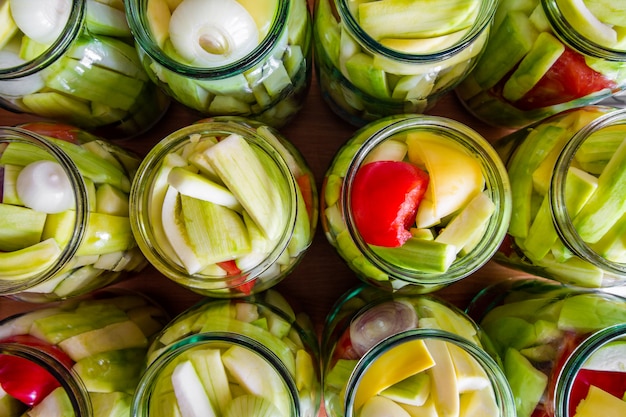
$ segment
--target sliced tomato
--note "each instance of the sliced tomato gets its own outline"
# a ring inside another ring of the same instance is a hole
[[[586,96],[593,93],[607,88],[612,89],[616,87],[616,83],[588,66],[582,55],[566,47],[566,49],[548,71],[532,89],[521,99],[515,102],[515,106],[523,110],[530,110],[563,103]]]
[[[336,361],[340,359],[346,359],[350,360],[359,359],[360,357],[356,352],[353,347],[350,336],[350,331],[349,326],[342,334],[339,338],[334,349],[333,354],[333,366]]]
[[[354,179],[351,197],[351,204],[356,227],[366,243],[379,246],[392,247],[399,247],[410,238],[411,234],[408,229],[415,221],[416,211],[426,191],[429,180],[427,173],[411,163],[400,161],[378,161],[364,164],[358,171]]]
[[[7,354],[0,354],[0,385],[7,394],[30,406],[36,405],[55,389],[60,386],[60,382],[44,368],[28,359]],[[3,343],[16,343],[31,346],[50,355],[69,369],[73,365],[73,361],[59,348],[30,335],[16,335],[2,340]]]
[[[41,135],[63,140],[76,144],[81,144],[81,136],[83,133],[80,129],[74,126],[67,124],[51,122],[30,122],[20,125],[19,127]]]

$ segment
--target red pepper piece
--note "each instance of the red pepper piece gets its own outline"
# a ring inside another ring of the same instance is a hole
[[[2,353],[0,357],[0,385],[7,394],[30,406],[36,405],[55,389],[60,386],[60,382],[56,379],[44,368],[27,359]],[[34,347],[50,355],[69,369],[75,363],[62,350],[39,339],[29,335],[17,335],[3,339],[2,343],[17,343]]]
[[[363,165],[355,175],[351,198],[351,203],[356,227],[366,243],[379,246],[392,247],[399,247],[410,238],[411,234],[408,229],[414,222],[417,209],[426,191],[429,180],[428,174],[413,164],[401,161],[377,161]]]
[[[20,125],[21,128],[41,135],[63,140],[76,144],[82,143],[80,137],[82,133],[81,130],[74,126],[62,123],[42,122],[31,122]]]
[[[615,371],[603,371],[597,370],[581,369],[576,375],[570,396],[569,406],[571,415],[574,415],[577,407],[581,400],[587,397],[590,386],[592,385],[597,387],[608,393],[621,399],[626,391],[626,373]]]
[[[221,268],[226,271],[229,276],[241,275],[235,282],[233,289],[242,293],[245,295],[250,295],[254,286],[256,282],[256,279],[254,279],[247,281],[248,275],[242,275],[241,274],[242,272],[239,268],[234,260],[219,262],[216,264]]]

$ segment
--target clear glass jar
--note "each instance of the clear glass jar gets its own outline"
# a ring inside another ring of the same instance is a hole
[[[309,88],[312,74],[311,51],[311,19],[306,0],[192,0],[181,2],[170,2],[162,0],[134,0],[125,2],[129,23],[135,37],[137,47],[147,72],[160,88],[180,103],[207,116],[235,115],[257,120],[277,128],[289,122],[302,107]]]
[[[359,126],[385,116],[407,113],[424,113],[435,105],[438,99],[455,87],[473,68],[486,45],[492,19],[496,9],[496,1],[488,0],[458,1],[435,5],[428,1],[418,1],[395,4],[391,2],[357,2],[346,0],[315,0],[313,34],[316,72],[323,98],[333,111],[349,123]]]
[[[491,33],[485,50],[474,69],[455,90],[464,105],[472,114],[490,125],[512,128],[520,128],[565,110],[596,103],[624,90],[626,83],[626,49],[619,33],[626,24],[626,19],[621,15],[605,8],[609,3],[595,7],[584,2],[571,2],[564,0],[534,0],[526,2],[506,1],[499,2]]]
[[[490,144],[476,132],[461,123],[443,117],[418,115],[397,115],[381,119],[362,128],[339,149],[325,175],[322,187],[321,211],[322,225],[328,240],[359,278],[372,285],[389,290],[412,292],[430,292],[468,276],[489,261],[506,235],[511,209],[510,188],[504,165]]]
[[[539,278],[505,280],[486,288],[475,297],[467,308],[467,312],[480,326],[489,340],[494,354],[502,359],[502,367],[516,399],[518,417],[574,417],[578,408],[581,415],[599,415],[598,392],[590,392],[590,385],[610,394],[608,398],[601,396],[610,410],[616,412],[626,406],[622,401],[626,390],[626,375],[623,371],[626,355],[622,348],[626,342],[626,301],[623,297],[596,290],[571,287],[552,281]],[[586,413],[581,410],[581,400],[587,398]]]
[[[626,281],[626,250],[623,245],[625,211],[623,187],[625,180],[623,176],[624,158],[623,133],[626,129],[626,111],[614,108],[595,105],[566,111],[503,138],[495,146],[506,163],[512,190],[513,209],[507,237],[494,259],[503,264],[540,276],[583,287],[610,287],[623,285]]]
[[[149,343],[169,319],[166,313],[149,299],[138,293],[127,291],[105,292],[96,292],[88,297],[64,301],[6,318],[0,321],[0,384],[3,388],[2,407],[0,412],[3,417],[16,417],[25,415],[48,416],[104,417],[126,415],[130,412],[132,395],[139,381]]]
[[[428,295],[393,295],[379,291],[371,286],[361,285],[345,293],[335,304],[327,317],[322,336],[322,367],[325,408],[329,417],[390,415],[395,416],[479,415],[486,417],[515,415],[515,404],[504,375],[495,361],[483,350],[480,329],[464,312],[442,300]]]
[[[188,400],[195,403],[197,415],[215,415],[232,416],[259,415],[278,417],[317,417],[321,404],[319,358],[317,340],[307,316],[293,310],[289,303],[280,293],[271,289],[263,293],[247,298],[225,300],[205,299],[176,317],[156,338],[149,350],[147,366],[133,400],[132,417],[151,417],[157,408],[167,415],[178,415],[176,411],[187,406]]]
[[[0,106],[10,111],[37,115],[47,119],[69,123],[111,139],[123,139],[138,135],[153,126],[164,115],[170,100],[155,87],[144,70],[135,49],[123,9],[115,8],[114,2],[75,1],[59,0],[48,6],[38,2],[1,0],[3,27],[0,36]]]
[[[236,117],[225,116],[207,119],[180,129],[161,140],[145,157],[132,184],[130,201],[131,227],[140,247],[149,261],[168,278],[198,293],[218,297],[238,297],[265,290],[279,282],[295,268],[312,242],[317,222],[317,193],[313,175],[299,151],[274,129],[259,122]]]
[[[0,222],[0,294],[31,302],[45,302],[73,297],[98,289],[135,274],[147,264],[132,235],[128,209],[131,181],[141,159],[120,147],[75,127],[57,123],[34,122],[15,127],[0,127],[0,168],[3,179]]]

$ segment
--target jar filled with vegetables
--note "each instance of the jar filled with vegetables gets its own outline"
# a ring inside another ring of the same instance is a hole
[[[607,0],[531,0],[527,1],[505,0],[499,2],[493,25],[487,45],[475,68],[456,90],[458,96],[469,111],[483,121],[491,125],[512,128],[520,128],[565,110],[597,103],[624,90],[626,85],[626,7],[623,3]]]
[[[473,299],[466,312],[477,321],[491,343],[493,353],[502,359],[501,365],[514,395],[518,417],[575,417],[618,416],[626,414],[626,298],[597,290],[577,288],[538,278],[506,280],[486,288]]]
[[[503,373],[495,361],[482,347],[481,331],[471,319],[459,309],[437,298],[426,295],[405,295],[384,293],[370,286],[363,285],[347,292],[336,303],[327,317],[322,336],[322,350],[323,396],[328,417],[410,417],[415,416],[510,417],[516,415],[513,397]]]
[[[150,80],[139,60],[126,19],[122,1],[86,0],[0,0],[0,106],[10,111],[37,115],[47,119],[69,123],[111,139],[129,138],[145,131],[155,124],[166,111],[169,100]]]
[[[562,112],[501,139],[496,146],[506,163],[511,183],[513,207],[507,238],[494,258],[501,263],[540,276],[583,287],[607,287],[620,286],[626,284],[626,248],[623,243],[626,232],[626,200],[625,196],[626,176],[626,110],[594,105]]]
[[[186,106],[208,116],[233,115],[255,119],[274,127],[280,127],[289,122],[302,106],[310,84],[312,70],[311,55],[311,19],[306,0],[125,0],[129,24],[132,29],[142,61],[151,78],[170,96]]]
[[[327,238],[360,279],[377,287],[395,291],[429,292],[466,277],[486,263],[496,251],[506,234],[511,208],[510,188],[504,165],[491,145],[477,133],[463,124],[443,117],[419,115],[397,115],[381,119],[362,128],[339,149],[324,177],[321,202],[322,224]]]
[[[147,264],[132,235],[129,217],[129,193],[132,179],[140,161],[139,157],[114,144],[72,126],[48,122],[34,122],[15,127],[0,127],[0,171],[2,180],[0,210],[0,294],[32,302],[44,302],[68,298],[98,289],[134,274]]]
[[[167,325],[151,345],[148,354],[147,366],[133,400],[132,417],[176,416],[271,417],[317,417],[321,403],[319,360],[317,340],[307,315],[294,311],[290,304],[280,293],[270,289],[264,293],[246,298],[226,300],[205,299],[184,312]]]
[[[139,382],[149,343],[168,321],[167,315],[161,308],[139,293],[124,291],[94,293],[90,296],[51,304],[46,307],[9,317],[0,322],[0,417],[51,417],[55,416],[72,417],[118,417],[130,414],[132,396]]]
[[[313,29],[315,64],[323,98],[333,111],[353,125],[360,126],[384,116],[406,113],[424,113],[435,105],[438,99],[455,87],[474,67],[486,44],[497,2],[493,0],[450,0],[435,2],[428,0],[407,1],[399,0],[353,1],[349,0],[315,0]]]
[[[200,294],[217,297],[240,297],[264,290],[279,282],[295,268],[312,242],[317,223],[318,205],[314,176],[299,151],[276,130],[259,122],[231,116],[203,120],[174,132],[159,142],[144,159],[132,184],[130,201],[131,227],[141,249],[149,261],[168,278]]]

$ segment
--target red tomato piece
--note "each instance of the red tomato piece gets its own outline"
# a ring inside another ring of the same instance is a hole
[[[589,389],[591,385],[595,386],[612,395],[621,399],[626,391],[626,373],[615,371],[601,371],[597,370],[581,369],[576,375],[570,396],[569,406],[571,415],[574,415],[577,406],[588,394]]]
[[[355,176],[352,190],[351,203],[356,227],[366,243],[379,246],[392,247],[399,247],[410,238],[411,234],[408,229],[414,222],[417,209],[425,193],[429,180],[428,174],[413,164],[401,161],[377,161],[363,165]]]
[[[27,359],[2,353],[0,357],[0,385],[9,395],[30,406],[36,405],[55,389],[60,386],[60,382],[56,379],[44,368]],[[2,340],[3,343],[17,343],[34,347],[54,358],[69,369],[74,363],[67,354],[57,347],[30,335],[15,335]]]
[[[523,98],[515,102],[515,106],[524,110],[530,110],[562,103],[583,97],[606,88],[612,89],[616,87],[616,83],[606,78],[600,73],[592,69],[587,65],[583,56],[570,49],[566,48],[559,58],[542,78]]]

